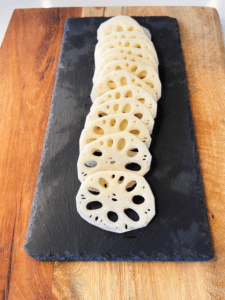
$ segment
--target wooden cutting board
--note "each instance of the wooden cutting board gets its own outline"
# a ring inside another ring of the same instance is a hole
[[[225,83],[224,48],[218,14],[215,9],[198,7],[109,7],[105,8],[64,8],[15,10],[0,51],[0,93],[1,97],[0,124],[0,140],[1,144],[0,159],[1,170],[0,175],[1,206],[0,215],[0,227],[1,231],[0,246],[1,269],[0,274],[0,295],[1,299],[126,299],[225,299],[225,217],[225,192],[224,188],[225,174],[225,110],[224,97]],[[209,219],[215,254],[215,258],[208,262],[191,263],[155,262],[74,262],[62,263],[42,262],[32,259],[23,249],[44,139],[62,38],[63,29],[66,19],[70,17],[99,16],[113,16],[118,14],[142,16],[168,16],[176,18],[179,23],[193,118]]]

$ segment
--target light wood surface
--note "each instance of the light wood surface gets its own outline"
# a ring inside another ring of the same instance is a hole
[[[1,199],[0,222],[1,235],[0,242],[0,299],[47,299],[56,300],[60,299],[93,300],[177,300],[210,300],[225,299],[225,127],[225,72],[224,49],[218,13],[214,8],[192,7],[109,7],[105,8],[68,8],[15,10],[0,51],[0,164],[0,187]],[[179,24],[196,138],[215,256],[213,260],[206,262],[180,263],[168,262],[40,262],[28,257],[23,248],[42,150],[62,38],[63,28],[67,17],[110,16],[120,14],[134,16],[168,16],[177,18]]]

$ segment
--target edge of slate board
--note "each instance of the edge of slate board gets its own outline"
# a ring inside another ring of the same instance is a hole
[[[214,256],[211,239],[210,232],[209,233],[210,240],[208,240],[208,249],[209,247],[208,255],[197,255],[191,251],[186,251],[185,255],[165,255],[158,253],[155,255],[146,255],[143,251],[138,254],[140,255],[134,255],[131,251],[128,255],[116,256],[109,252],[105,251],[104,255],[94,254],[88,254],[84,251],[80,251],[78,255],[71,255],[68,251],[64,251],[64,255],[59,255],[51,252],[51,250],[48,254],[42,253],[38,255],[29,250],[29,241],[32,234],[33,221],[35,217],[38,207],[38,197],[36,197],[36,191],[35,189],[35,193],[32,206],[26,240],[24,247],[25,251],[32,257],[38,260],[65,261],[206,261],[212,259]],[[37,189],[38,184],[41,176],[40,171],[42,164],[44,164],[44,160],[47,149],[47,140],[49,136],[51,127],[54,125],[51,121],[53,118],[52,112],[54,104],[54,98],[56,95],[56,84],[58,80],[58,72],[63,52],[61,47],[61,49],[56,77],[51,106],[49,114],[49,118],[46,132],[44,145],[41,159],[36,188]],[[201,175],[198,162],[198,155],[196,158],[196,172],[197,176],[196,181],[201,186],[203,192],[203,187],[202,182]],[[194,131],[191,112],[189,115],[191,127],[190,127],[194,150],[197,154],[197,147],[196,147]],[[200,195],[201,201],[201,207],[204,211],[205,222],[208,224],[208,230],[209,227],[207,215],[207,211],[205,203],[204,196]],[[177,23],[178,33],[179,39],[180,51],[182,54],[182,50],[180,40],[178,23],[176,19],[168,17],[157,17],[160,18],[164,18]],[[186,83],[186,92],[188,96],[188,93],[186,77],[181,79]],[[110,19],[103,17],[99,17],[104,21]],[[187,104],[190,111],[190,102],[187,100]],[[71,18],[66,21],[65,28],[66,28],[68,23]],[[67,33],[64,30],[63,41]],[[132,17],[134,18],[141,19],[141,17]],[[91,19],[89,18],[82,18],[85,19]],[[156,17],[150,17],[153,18],[158,18]],[[201,191],[198,193],[201,194]]]

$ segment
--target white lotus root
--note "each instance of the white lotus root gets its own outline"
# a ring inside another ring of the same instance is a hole
[[[96,45],[95,49],[95,53],[97,53],[100,47],[107,42],[115,39],[128,38],[140,39],[144,39],[147,42],[151,44],[152,43],[148,37],[147,37],[145,33],[133,31],[125,31],[121,32],[114,32],[102,38]]]
[[[93,174],[99,171],[109,171],[109,170],[130,172],[144,176],[148,172],[150,168],[151,159],[151,155],[148,150],[142,142],[137,138],[133,135],[127,132],[117,133],[108,135],[98,139],[87,145],[84,148],[80,154],[77,165],[78,173],[78,179],[82,182],[88,177]]]
[[[159,79],[159,77],[157,73],[151,66],[137,62],[127,61],[122,60],[118,60],[116,61],[112,61],[106,64],[104,68],[101,71],[98,77],[98,81],[99,80],[106,75],[113,71],[123,70],[133,74],[137,76],[138,78],[142,80],[148,85],[152,88],[153,88],[158,98],[162,97],[161,96],[161,83]]]
[[[140,24],[133,19],[127,16],[117,16],[112,18],[111,18],[105,22],[100,25],[97,31],[97,39],[100,40],[103,38],[103,37],[115,32],[128,31],[135,31],[140,32],[146,34],[150,39],[151,37],[150,32],[145,28],[139,25]]]
[[[77,210],[81,217],[90,223],[105,230],[120,233],[126,232],[144,227],[151,221],[155,214],[155,204],[154,197],[148,183],[146,181],[142,176],[128,172],[116,171],[100,171],[87,178],[82,184],[77,195],[76,200]]]
[[[122,86],[124,86],[132,84],[142,88],[146,91],[152,96],[155,101],[158,101],[159,97],[156,93],[153,87],[151,87],[144,82],[136,76],[126,71],[120,70],[118,71],[113,71],[103,77],[99,79],[93,87],[91,93],[91,98],[93,102],[99,97],[110,90],[112,90]]]
[[[98,43],[95,49],[94,57],[95,61],[95,72],[93,78],[93,88],[91,92],[91,97],[93,104],[86,118],[85,127],[81,133],[79,142],[80,150],[79,158],[77,163],[78,177],[82,184],[76,197],[77,210],[81,217],[91,224],[105,230],[117,233],[122,233],[146,227],[155,215],[155,201],[150,186],[143,176],[149,171],[152,158],[149,149],[154,121],[157,111],[157,102],[161,96],[161,84],[158,73],[159,62],[155,48],[151,40],[151,35],[148,29],[141,26],[133,19],[127,16],[118,16],[110,19],[100,25],[97,32]]]
[[[124,47],[118,47],[116,48],[111,48],[105,51],[102,55],[98,57],[97,53],[96,55],[98,63],[99,64],[95,64],[96,66],[96,67],[101,63],[104,58],[111,54],[124,54],[136,56],[141,58],[149,60],[149,62],[153,62],[153,60],[157,67],[158,65],[158,64],[154,59],[153,57],[147,50],[138,48]]]
[[[88,114],[86,118],[85,127],[91,122],[99,118],[101,118],[108,115],[124,113],[130,113],[137,117],[146,127],[151,134],[153,129],[154,124],[154,120],[150,113],[145,107],[145,106],[138,101],[134,99],[129,98],[125,98],[122,100],[114,100],[98,106],[91,110],[89,114]]]
[[[92,111],[95,107],[107,102],[114,100],[122,100],[125,98],[131,99],[135,99],[142,103],[150,112],[153,118],[157,117],[156,116],[157,110],[157,105],[155,101],[151,95],[143,89],[132,84],[131,85],[123,86],[113,90],[111,90],[99,97],[95,100],[91,107]]]
[[[151,142],[151,138],[147,129],[143,123],[137,118],[133,115],[129,113],[122,113],[120,114],[112,115],[108,116],[95,120],[90,123],[85,127],[81,133],[80,140],[80,151],[82,151],[86,145],[101,137],[114,133],[121,132],[129,132],[134,135],[139,139],[145,144],[148,149]]]
[[[118,47],[125,47],[134,48],[143,49],[149,52],[149,53],[155,60],[157,64],[159,63],[158,60],[157,54],[153,44],[149,39],[150,43],[149,43],[142,39],[122,38],[121,39],[117,39],[107,42],[100,47],[97,53],[95,53],[95,62],[97,63],[100,61],[103,54],[103,53],[109,49],[117,48]]]
[[[158,73],[158,66],[155,62],[155,61],[151,56],[151,59],[147,59],[137,56],[128,54],[118,53],[111,53],[102,59],[96,67],[95,70],[93,78],[93,83],[95,83],[96,82],[101,71],[105,66],[108,63],[114,61],[120,60],[124,60],[142,63],[150,66]]]

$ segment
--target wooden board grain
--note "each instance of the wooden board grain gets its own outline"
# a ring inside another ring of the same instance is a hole
[[[225,157],[224,148],[225,136],[224,132],[225,120],[224,116],[225,108],[223,98],[225,86],[224,49],[217,11],[211,8],[193,7],[116,7],[103,10],[104,15],[111,16],[118,14],[137,16],[168,16],[177,18],[180,28],[182,45],[185,62],[194,124],[208,212],[215,254],[215,258],[211,262],[197,263],[184,263],[112,262],[97,262],[55,263],[53,279],[53,295],[58,299],[155,299],[159,300],[166,299],[200,299],[204,300],[213,299],[225,299],[225,257],[224,253],[225,243],[223,237],[225,233],[224,202]],[[91,8],[91,16],[95,16],[95,8]],[[85,8],[85,16],[87,16],[89,8]]]
[[[0,224],[1,233],[0,246],[0,299],[7,299],[108,299],[144,299],[170,300],[179,299],[225,299],[225,243],[224,239],[225,229],[225,192],[224,188],[225,174],[225,152],[224,148],[225,138],[225,106],[223,98],[225,86],[224,49],[217,10],[211,8],[193,7],[128,7],[108,8],[70,8],[15,10],[0,51],[0,139],[1,143],[0,162],[1,169],[0,176],[1,197]],[[53,263],[35,261],[24,252],[23,247],[41,155],[54,83],[64,24],[68,17],[93,16],[103,16],[109,16],[120,14],[142,16],[168,16],[177,18],[180,28],[182,45],[186,68],[194,124],[210,224],[215,254],[215,258],[211,262],[198,263],[94,262],[55,263],[52,282]]]
[[[65,21],[69,17],[81,17],[81,8],[68,9],[41,9],[15,10],[12,17],[0,51],[0,130],[0,141],[1,145],[0,158],[0,191],[1,195],[0,226],[1,230],[0,247],[0,299],[50,299],[51,295],[53,264],[49,262],[42,263],[34,260],[26,254],[23,248],[36,181],[42,151],[55,77]]]

